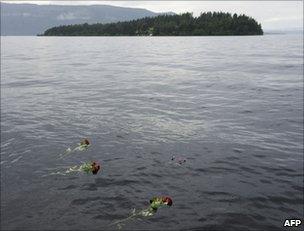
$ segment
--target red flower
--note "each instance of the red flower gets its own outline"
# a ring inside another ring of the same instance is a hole
[[[84,139],[83,142],[85,145],[89,145],[90,143],[88,139]]]
[[[169,206],[172,206],[173,202],[171,198],[169,197],[163,197],[162,199],[163,203],[164,203]]]
[[[92,166],[91,164],[92,168],[92,172],[95,176],[97,174],[100,169],[100,165],[95,162],[92,162]]]

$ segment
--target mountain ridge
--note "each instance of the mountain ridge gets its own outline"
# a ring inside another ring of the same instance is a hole
[[[172,12],[164,13],[157,13],[141,8],[136,8],[116,6],[106,5],[42,5],[27,3],[17,4],[5,3],[1,2],[1,35],[36,35],[42,33],[47,29],[55,26],[88,23],[107,23],[132,20],[147,17],[157,16],[163,14],[172,14]]]

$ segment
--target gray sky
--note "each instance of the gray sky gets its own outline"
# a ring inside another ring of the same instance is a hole
[[[303,28],[303,1],[2,1],[5,2],[16,3],[23,2],[39,4],[86,5],[99,4],[121,6],[127,7],[144,8],[156,12],[163,12],[172,11],[176,13],[191,12],[197,17],[201,12],[210,11],[221,11],[240,14],[243,13],[254,18],[262,24],[263,29],[290,29]]]

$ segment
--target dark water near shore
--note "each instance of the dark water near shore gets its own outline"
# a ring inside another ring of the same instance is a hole
[[[286,218],[303,218],[303,52],[301,35],[270,35],[254,37],[87,37],[51,37],[1,37],[1,229],[44,230],[107,230],[110,223],[128,216],[132,208],[147,208],[150,197],[169,194],[173,199],[173,207],[161,208],[153,217],[127,222],[123,228],[130,230],[281,230]],[[75,165],[88,160],[100,160],[103,169],[98,175],[74,174],[67,176],[55,176],[41,177],[56,168]],[[58,159],[58,155],[84,137],[88,137],[93,142],[88,152],[78,152],[64,159]],[[181,166],[168,164],[172,155],[186,157],[188,162]]]

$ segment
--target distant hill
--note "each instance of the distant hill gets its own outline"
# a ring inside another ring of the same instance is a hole
[[[95,23],[105,23],[131,20],[146,17],[152,17],[160,14],[144,9],[119,7],[106,5],[93,5],[87,6],[83,5],[79,6],[57,5],[47,5],[25,4],[13,4],[1,3],[1,35],[35,35],[43,33],[48,28],[61,25],[79,24],[88,23],[90,24]]]
[[[197,17],[193,17],[192,13],[186,13],[178,15],[163,15],[154,17],[150,17],[124,22],[111,23],[103,24],[99,23],[90,25],[86,23],[84,24],[64,26],[54,27],[49,29],[44,32],[43,36],[193,36],[216,35],[263,35],[263,31],[260,24],[252,18],[245,15],[241,15],[218,12],[206,12]]]
[[[286,29],[282,29],[278,30],[280,29],[274,30],[265,30],[265,34],[302,34],[303,36],[303,28],[290,28]]]

